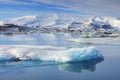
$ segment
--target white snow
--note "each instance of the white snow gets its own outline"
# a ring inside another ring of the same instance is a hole
[[[53,26],[60,25],[58,26],[62,25],[60,26],[67,25],[67,26],[73,22],[71,21],[74,21],[80,18],[77,18],[77,16],[68,15],[56,14],[41,14],[39,15],[30,16],[26,16],[15,18],[9,19],[1,21],[2,22],[4,22],[2,24],[10,23],[22,26],[31,26],[29,27],[36,26],[41,26],[45,27],[48,26]]]
[[[107,37],[109,38],[83,38],[71,39],[73,38],[66,40],[68,41],[80,43],[85,44],[107,44],[116,45],[120,45],[120,37],[114,38],[113,38]]]
[[[0,26],[4,25],[4,23],[1,19],[0,22]]]
[[[0,60],[10,60],[16,58],[18,58],[24,60],[35,60],[48,61],[63,62],[76,62],[88,60],[97,59],[103,59],[103,57],[98,51],[95,47],[91,46],[90,47],[78,48],[66,48],[62,47],[48,46],[40,46],[20,45],[22,46],[16,45],[2,45],[4,46],[0,46]]]
[[[120,29],[120,19],[119,19],[115,17],[104,17],[94,16],[96,17],[92,16],[82,16],[78,15],[64,14],[57,14],[53,13],[55,14],[43,14],[30,16],[26,16],[15,18],[3,20],[0,21],[0,25],[9,24],[14,24],[27,27],[45,27],[60,28],[66,28],[66,30],[69,26],[73,26],[75,29],[77,26],[77,29],[81,28],[82,30],[85,29],[91,29],[91,28],[90,24],[93,23],[101,26],[102,25],[106,24],[111,26],[116,29]],[[73,24],[73,22],[82,23],[80,24]]]

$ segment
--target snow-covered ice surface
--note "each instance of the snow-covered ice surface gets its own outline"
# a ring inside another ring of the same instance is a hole
[[[74,62],[87,61],[96,59],[97,60],[102,60],[103,58],[103,57],[95,47],[89,46],[91,47],[77,48],[67,48],[69,49],[62,47],[46,46],[33,46],[27,45],[29,46],[23,45],[18,46],[20,45],[18,45],[14,46],[16,45],[11,45],[7,46],[8,45],[4,46],[0,46],[0,60],[12,60],[20,58],[18,59],[23,60],[35,60],[46,61],[61,62]]]
[[[106,37],[108,38],[84,38],[70,39],[66,40],[69,41],[83,44],[102,44],[115,45],[120,45],[120,37],[112,38]]]

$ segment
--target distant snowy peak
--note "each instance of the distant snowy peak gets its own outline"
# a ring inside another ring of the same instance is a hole
[[[92,24],[99,26],[104,25],[109,25],[114,28],[120,28],[120,20],[119,18],[111,17],[96,17],[84,16],[72,15],[68,14],[70,15],[64,14],[39,14],[41,15],[27,16],[26,16],[15,18],[10,19],[6,20],[2,20],[0,21],[0,25],[7,24],[13,24],[22,26],[31,27],[55,27],[67,28],[71,25],[75,25],[75,27],[88,27]],[[75,24],[76,23],[78,24]]]
[[[26,16],[15,18],[10,19],[2,21],[1,24],[4,24],[2,23],[7,24],[14,24],[22,26],[32,26],[30,27],[35,26],[44,26],[53,25],[58,17],[57,15],[36,15],[38,16],[34,15],[36,16]]]
[[[120,19],[119,19],[115,17],[106,17],[98,18],[98,17],[94,19],[95,21],[95,22],[99,23],[108,24],[116,28],[120,28]]]
[[[0,20],[0,26],[3,25],[4,25],[4,21]]]
[[[54,24],[54,23],[57,18],[57,16],[53,15],[37,15],[33,16],[26,16],[15,18],[10,19],[2,21],[3,23],[1,24],[13,24],[23,26],[28,26],[32,27],[33,26],[46,26]]]
[[[80,20],[79,19],[79,17],[73,15],[61,14],[40,14],[42,15],[29,16],[25,16],[17,18],[8,19],[8,20],[1,21],[2,24],[13,24],[23,26],[34,27],[32,26],[36,27],[34,26],[40,26],[44,27],[48,26],[55,27],[59,26],[60,27],[67,26],[67,27],[74,21]]]

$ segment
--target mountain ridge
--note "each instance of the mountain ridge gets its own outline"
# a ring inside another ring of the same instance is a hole
[[[6,20],[0,20],[0,25],[9,24],[13,24],[21,26],[32,27],[50,27],[54,28],[52,27],[58,28],[56,27],[61,28],[69,28],[67,27],[72,26],[74,27],[73,23],[75,22],[82,23],[78,25],[79,29],[81,26],[86,28],[91,26],[91,24],[93,24],[98,26],[105,25],[109,25],[113,28],[120,29],[120,19],[116,17],[106,17],[90,16],[83,16],[75,15],[59,14],[41,14],[39,15],[33,15],[20,17],[8,19]]]

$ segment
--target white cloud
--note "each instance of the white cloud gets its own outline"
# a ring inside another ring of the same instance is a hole
[[[118,16],[119,16],[120,12],[119,13],[120,9],[120,0],[33,0],[36,1],[46,3],[57,5],[58,5],[70,8],[71,9],[83,12],[90,13],[96,15],[110,15],[115,16],[113,15]]]
[[[0,3],[13,4],[32,4],[32,5],[36,3],[34,2],[38,2],[38,3],[40,2],[50,4],[61,6],[63,6],[69,8],[70,10],[74,10],[79,11],[85,13],[87,13],[95,15],[100,15],[115,16],[119,16],[120,14],[120,0],[27,0],[25,3],[24,0],[23,1],[21,0],[20,1],[14,0],[0,0]],[[28,2],[27,1],[31,1],[30,3]]]
[[[0,0],[0,3],[3,4],[9,4],[16,5],[20,4],[25,5],[34,5],[34,3],[30,3],[26,1],[22,0],[24,1],[20,0]],[[30,0],[30,1],[31,1],[32,0]]]

